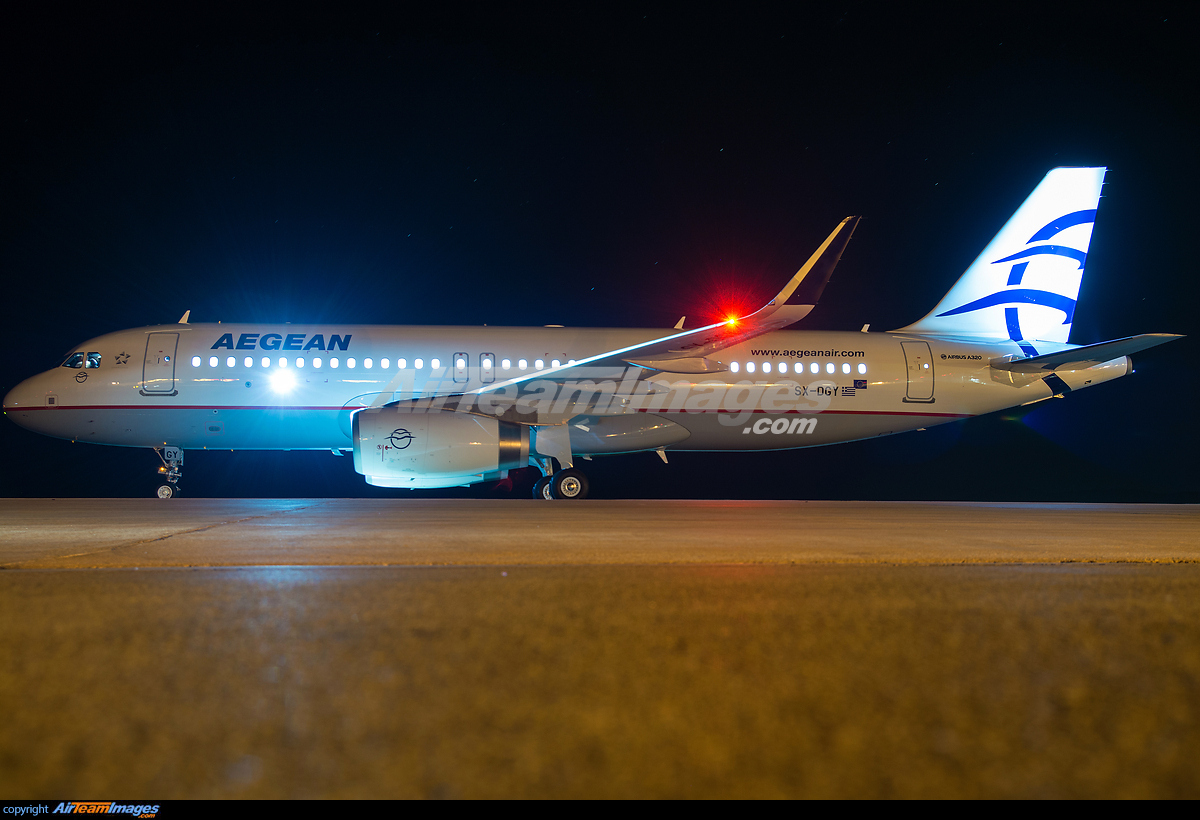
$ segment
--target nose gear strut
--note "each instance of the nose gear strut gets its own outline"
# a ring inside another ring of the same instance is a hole
[[[154,447],[154,451],[159,457],[163,464],[158,470],[160,476],[167,482],[158,487],[156,494],[159,498],[166,499],[171,498],[179,494],[179,489],[177,485],[182,473],[183,448],[169,446],[162,448]]]

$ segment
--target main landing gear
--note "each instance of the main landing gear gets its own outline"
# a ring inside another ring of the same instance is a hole
[[[167,446],[163,448],[153,448],[155,452],[163,463],[158,470],[160,477],[166,481],[158,487],[156,493],[157,497],[163,499],[169,499],[179,494],[178,482],[181,477],[183,458],[183,448]]]
[[[542,477],[533,485],[533,497],[537,499],[581,499],[587,496],[589,486],[586,476],[579,470],[572,468],[567,468]]]

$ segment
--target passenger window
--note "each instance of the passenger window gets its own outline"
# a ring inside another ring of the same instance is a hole
[[[78,352],[71,355],[63,362],[62,366],[77,369],[83,367],[85,359],[85,353],[81,352]]]
[[[98,352],[88,352],[87,354],[85,367],[89,369],[98,368],[101,362],[101,354]]]

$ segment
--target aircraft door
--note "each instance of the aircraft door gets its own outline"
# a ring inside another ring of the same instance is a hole
[[[934,371],[931,351],[927,342],[901,342],[907,366],[907,392],[903,402],[934,403]]]
[[[175,386],[175,374],[176,356],[179,334],[167,332],[153,332],[148,334],[143,372],[142,395],[178,395]]]

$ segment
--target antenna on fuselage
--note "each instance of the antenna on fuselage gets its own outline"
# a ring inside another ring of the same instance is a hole
[[[190,313],[190,309],[187,309],[178,322],[180,324],[187,324],[189,319]]]

